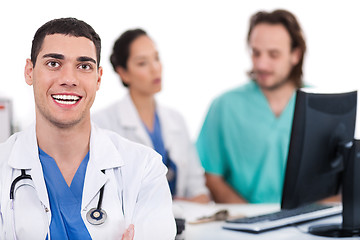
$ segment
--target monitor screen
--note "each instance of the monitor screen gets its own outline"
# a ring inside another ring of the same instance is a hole
[[[298,90],[296,100],[289,150],[284,182],[282,201],[281,205],[282,209],[291,209],[315,202],[334,195],[338,194],[340,189],[349,188],[354,186],[344,185],[344,172],[352,160],[350,155],[353,149],[356,118],[357,98],[357,92],[338,93],[334,94],[305,92],[304,90]]]

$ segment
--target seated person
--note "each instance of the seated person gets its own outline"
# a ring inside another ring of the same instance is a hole
[[[155,95],[161,90],[162,82],[162,66],[159,58],[159,54],[154,43],[144,30],[138,29],[125,31],[116,41],[114,45],[112,54],[110,59],[114,69],[121,79],[124,86],[128,88],[128,94],[123,99],[100,111],[92,115],[92,120],[102,127],[116,132],[130,140],[140,143],[153,148],[163,157],[163,161],[168,169],[167,177],[172,195],[176,199],[180,199],[204,203],[209,202],[208,191],[205,185],[204,171],[201,166],[194,146],[189,137],[183,117],[178,112],[160,105],[155,99]]]
[[[302,69],[303,59],[306,47],[301,28],[293,14],[284,10],[276,10],[272,12],[258,12],[251,17],[248,35],[248,44],[251,51],[251,57],[253,66],[250,75],[251,81],[242,86],[229,91],[215,99],[211,105],[199,135],[196,145],[203,166],[206,172],[207,185],[215,201],[222,203],[280,203],[289,144],[295,101],[295,91],[302,86]]]

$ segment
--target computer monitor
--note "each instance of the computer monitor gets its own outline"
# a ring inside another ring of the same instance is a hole
[[[341,225],[311,226],[309,232],[317,235],[341,237],[359,236],[360,229],[360,143],[354,137],[356,119],[357,97],[357,91],[333,94],[323,93],[310,93],[301,88],[297,93],[289,150],[284,182],[282,201],[281,205],[282,209],[291,209],[321,200],[339,193],[341,188],[343,209],[343,221]]]

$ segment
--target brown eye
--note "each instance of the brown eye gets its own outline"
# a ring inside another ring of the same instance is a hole
[[[48,61],[46,65],[52,68],[56,68],[60,66],[60,64],[58,62],[54,61],[49,61],[49,63]]]
[[[253,50],[252,52],[252,56],[255,57],[259,57],[260,56],[260,52]]]
[[[278,58],[280,55],[281,54],[277,51],[273,51],[275,52],[270,52],[270,57],[276,59],[274,58]]]
[[[84,70],[89,70],[93,69],[92,65],[90,64],[80,64],[79,67],[79,69]]]
[[[146,64],[146,62],[144,61],[140,62],[138,62],[138,66],[145,66]]]

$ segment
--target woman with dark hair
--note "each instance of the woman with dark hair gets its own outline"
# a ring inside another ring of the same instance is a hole
[[[110,60],[115,72],[119,75],[124,86],[128,88],[128,94],[120,101],[93,115],[91,119],[101,127],[109,129],[118,133],[128,139],[151,147],[157,151],[163,157],[163,163],[168,167],[168,172],[167,176],[171,192],[174,199],[179,199],[205,203],[209,201],[208,191],[205,185],[204,172],[201,166],[194,146],[189,137],[186,125],[184,119],[178,112],[158,104],[154,96],[161,91],[162,83],[162,65],[159,58],[159,54],[154,43],[144,30],[138,29],[125,31],[115,42]]]

